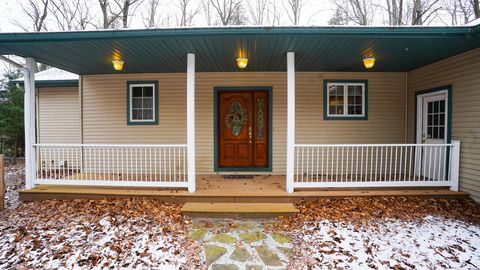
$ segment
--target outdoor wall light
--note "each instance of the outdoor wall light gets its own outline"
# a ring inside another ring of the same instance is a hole
[[[123,69],[124,61],[120,60],[112,60],[113,68],[118,71],[121,71]]]
[[[370,69],[368,68],[373,68],[375,64],[376,59],[373,57],[369,57],[371,58],[365,58],[363,59],[363,63],[365,67],[365,68]]]
[[[241,57],[236,59],[237,63],[237,66],[241,69],[247,68],[246,67],[248,63],[248,58]]]

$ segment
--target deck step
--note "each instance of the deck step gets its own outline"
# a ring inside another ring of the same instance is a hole
[[[287,216],[299,212],[299,210],[295,207],[293,203],[197,203],[191,202],[193,203],[185,203],[180,211],[185,215],[193,217],[211,217],[234,218],[268,218],[282,216]]]

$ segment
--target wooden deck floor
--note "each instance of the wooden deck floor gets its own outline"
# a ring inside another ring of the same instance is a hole
[[[437,188],[386,188],[324,189],[298,190],[289,194],[285,190],[285,176],[256,176],[252,179],[225,179],[220,175],[211,175],[205,176],[199,175],[197,179],[197,191],[191,194],[185,189],[143,188],[98,187],[88,186],[41,185],[29,190],[20,190],[20,199],[25,201],[51,199],[73,199],[82,198],[95,199],[109,197],[151,197],[169,201],[186,202],[290,202],[303,199],[308,200],[325,197],[390,196],[414,196],[427,197],[466,198],[468,194],[461,192],[454,192],[447,189]]]

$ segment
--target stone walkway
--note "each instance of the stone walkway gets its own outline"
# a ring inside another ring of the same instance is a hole
[[[202,255],[211,270],[270,270],[285,269],[288,263],[291,253],[292,246],[290,236],[265,232],[264,227],[274,221],[270,220],[235,220],[213,219],[194,219],[189,234],[191,238],[199,242],[203,250]]]

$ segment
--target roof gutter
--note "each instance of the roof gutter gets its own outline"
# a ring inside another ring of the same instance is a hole
[[[320,35],[326,37],[382,37],[386,38],[391,37],[402,37],[406,38],[413,37],[448,37],[455,38],[468,36],[472,31],[472,27],[466,26],[460,27],[246,27],[224,28],[195,28],[161,29],[125,30],[99,31],[81,31],[59,32],[23,33],[8,33],[0,34],[0,44],[5,43],[32,42],[45,42],[63,41],[115,39],[134,38],[157,38],[161,37],[174,38],[182,37],[187,38],[203,37],[207,36],[214,37],[279,37],[283,36],[288,37],[308,37]]]

